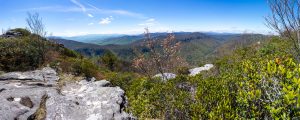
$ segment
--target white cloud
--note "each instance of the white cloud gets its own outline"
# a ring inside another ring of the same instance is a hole
[[[154,18],[151,18],[146,20],[142,23],[138,24],[140,26],[144,26],[148,27],[153,26],[158,23]]]
[[[86,7],[78,1],[76,0],[70,0],[70,1],[79,7],[80,7],[83,12],[86,12]]]
[[[109,24],[110,24],[113,19],[113,17],[111,15],[110,17],[102,18],[99,23],[100,24],[104,25]]]
[[[80,8],[83,13],[84,13],[89,17],[93,18],[95,16],[91,15],[93,14],[87,13],[87,10],[86,6],[85,6],[82,4],[77,0],[70,0],[71,2]]]
[[[146,20],[146,22],[154,22],[156,20],[153,18],[149,18],[151,19]]]
[[[94,23],[92,22],[87,25],[94,25]]]
[[[52,6],[45,6],[32,8],[20,9],[15,11],[21,12],[34,11],[39,11],[56,12],[82,12],[88,15],[89,16],[87,12],[91,12],[95,14],[112,14],[126,16],[133,17],[141,19],[145,19],[148,17],[146,17],[142,14],[125,10],[113,9],[101,9],[97,7],[90,4],[86,4],[89,6],[86,6],[78,1],[79,0],[70,0],[72,3],[76,5],[77,6],[58,6],[60,5]]]
[[[86,14],[90,17],[93,18],[94,16],[93,15],[89,13],[90,14]]]
[[[101,9],[93,5],[89,4],[87,5],[89,6],[96,12],[104,14],[114,14],[128,16],[139,18],[143,19],[147,18],[145,16],[139,13],[137,13],[125,10],[117,10],[105,9]]]
[[[72,7],[56,6],[45,6],[41,7],[37,7],[24,9],[15,10],[19,12],[35,11],[40,11],[55,12],[82,12],[82,9],[77,7]]]

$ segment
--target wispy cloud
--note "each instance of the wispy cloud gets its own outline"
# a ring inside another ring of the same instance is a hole
[[[95,16],[91,15],[93,14],[87,13],[87,8],[84,6],[86,5],[84,5],[77,0],[70,0],[73,4],[77,5],[82,11],[83,13],[87,14],[87,16],[92,18]]]
[[[151,19],[147,19],[146,22],[154,22],[156,20],[153,18],[149,18]]]
[[[92,14],[88,13],[87,15],[92,18],[94,17]]]
[[[23,9],[15,10],[20,12],[35,11],[39,11],[54,12],[82,12],[82,9],[81,9],[77,7],[66,7],[57,5],[55,6],[46,6],[38,7]]]
[[[125,10],[117,10],[105,9],[101,9],[93,5],[89,4],[86,4],[91,7],[95,12],[105,14],[114,14],[128,16],[139,18],[143,19],[147,18],[145,16],[139,13],[137,13]]]
[[[92,22],[87,25],[91,26],[89,25],[94,25],[94,23]]]
[[[113,19],[113,17],[111,15],[110,17],[102,18],[99,23],[99,24],[103,25],[110,24]]]
[[[117,15],[127,16],[142,19],[147,19],[147,17],[146,17],[142,14],[126,10],[116,9],[100,9],[100,8],[90,4],[86,3],[86,5],[82,4],[79,0],[69,0],[76,6],[63,6],[59,5],[53,6],[46,6],[30,8],[17,10],[18,11],[24,12],[29,11],[39,11],[56,12],[82,12],[88,16],[89,17],[94,16],[93,14],[102,14]],[[90,13],[94,13],[92,14]]]
[[[148,27],[153,26],[158,22],[153,18],[151,18],[146,20],[142,23],[138,24],[139,26],[143,26]]]
[[[70,1],[79,7],[80,7],[83,12],[86,12],[86,7],[78,1],[76,0],[70,0]]]

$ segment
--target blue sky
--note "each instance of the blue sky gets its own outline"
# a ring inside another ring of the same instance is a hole
[[[38,12],[42,17],[48,31],[54,35],[61,36],[69,36],[89,34],[112,34],[116,33],[123,34],[136,34],[143,33],[144,27],[149,27],[151,32],[191,31],[222,32],[244,32],[267,33],[270,31],[265,25],[264,16],[268,15],[269,11],[266,0],[0,0],[0,9],[1,13],[0,18],[0,29],[5,29],[19,27],[26,27],[26,20],[27,12]]]

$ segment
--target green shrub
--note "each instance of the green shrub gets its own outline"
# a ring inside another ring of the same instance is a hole
[[[119,60],[118,59],[116,55],[109,51],[107,52],[102,56],[100,58],[100,63],[107,67],[109,70],[114,71],[116,68]]]
[[[5,71],[28,70],[36,69],[38,67],[43,63],[43,52],[40,48],[40,46],[39,41],[35,39],[31,39],[30,37],[23,37],[22,39],[16,38],[8,39],[4,39],[0,40],[0,64],[1,69]]]
[[[84,58],[83,59],[75,58],[68,58],[66,59],[61,59],[60,62],[59,66],[62,70],[62,72],[65,72],[73,74],[77,76],[81,76],[81,75],[88,78],[95,77],[98,79],[102,79],[103,77],[101,73],[100,72],[99,67],[88,59]]]
[[[105,74],[105,78],[112,83],[112,85],[121,87],[121,88],[125,90],[125,91],[130,88],[130,84],[133,82],[131,81],[134,81],[137,77],[138,76],[133,73],[127,72],[122,73],[124,72],[108,72]]]
[[[126,91],[129,101],[129,106],[126,111],[131,112],[140,119],[226,119],[298,119],[300,115],[300,103],[299,99],[300,93],[300,65],[293,58],[293,54],[291,54],[289,43],[276,41],[277,38],[268,41],[261,44],[237,49],[232,55],[223,57],[215,62],[217,74],[208,74],[202,73],[192,77],[181,75],[174,79],[164,82],[156,79],[150,80],[143,78],[135,79],[128,83]],[[178,85],[182,85],[193,90],[179,88]]]
[[[190,74],[189,69],[188,67],[181,67],[177,68],[177,74],[180,75],[186,75]]]

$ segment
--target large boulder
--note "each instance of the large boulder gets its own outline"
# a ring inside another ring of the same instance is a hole
[[[154,76],[152,77],[156,77],[157,79],[157,77],[164,81],[168,81],[167,80],[176,78],[176,74],[170,73],[164,73],[162,74],[157,74]]]
[[[24,81],[23,78],[32,78],[34,75],[26,76],[30,73],[37,75],[41,75],[35,72],[31,71],[32,72],[27,72],[25,77],[19,77],[25,74],[24,73],[20,73],[16,75],[13,80],[9,79],[4,79],[0,80],[0,120],[6,120],[19,119],[21,120],[37,118],[44,118],[47,120],[107,120],[114,119],[118,120],[124,119],[128,119],[133,118],[122,110],[126,105],[126,100],[124,91],[118,87],[111,87],[110,82],[106,81],[107,80],[95,81],[93,80],[89,82],[85,80],[77,82],[68,83],[60,89],[56,83],[50,86],[42,84],[48,84],[45,82],[41,82],[40,78],[33,80],[28,81]],[[42,73],[52,73],[50,69],[46,68]],[[15,80],[15,78],[20,78],[19,80]],[[37,81],[40,84],[36,84]]]
[[[7,38],[11,38],[18,37],[22,36],[22,33],[17,31],[11,30],[8,31],[4,34],[0,36],[0,37]]]
[[[214,67],[214,65],[212,64],[205,64],[204,66],[195,68],[189,70],[190,74],[188,75],[193,76],[194,76],[198,74],[202,71],[210,70],[210,69]]]
[[[53,69],[49,67],[46,67],[41,70],[30,71],[24,72],[13,72],[5,73],[0,75],[0,80],[32,80],[41,81],[50,82],[54,82],[60,79],[59,78],[57,75],[57,72]]]
[[[5,32],[4,34],[0,35],[0,38],[14,38],[23,36],[27,36],[31,34],[30,31],[29,31],[25,29],[19,28],[15,28],[17,29],[12,29]]]
[[[129,117],[123,110],[125,106],[126,102],[124,92],[121,88],[117,87],[106,87],[110,85],[109,81],[101,80],[103,81],[90,82],[84,81],[80,81],[80,82],[67,85],[62,91],[63,96],[56,96],[49,99],[47,104],[48,111],[47,118],[63,119],[72,120],[98,120],[120,119]]]

